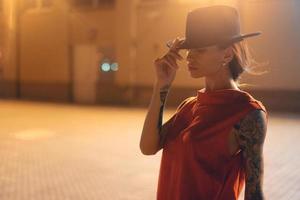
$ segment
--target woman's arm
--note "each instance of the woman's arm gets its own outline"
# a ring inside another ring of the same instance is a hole
[[[240,123],[237,127],[239,128],[238,133],[238,139],[240,146],[243,151],[243,155],[246,160],[246,175],[245,196],[245,200],[261,200],[265,199],[263,193],[263,174],[264,170],[263,151],[263,145],[265,140],[267,128],[267,124],[266,113],[261,110],[254,110],[247,115]]]
[[[159,133],[161,132],[162,126],[163,111],[168,92],[169,92],[170,85],[162,86],[158,85],[160,84],[155,83],[154,85],[153,92],[151,100],[146,117],[144,124],[142,133],[140,141],[140,146],[141,152],[145,155],[154,155],[159,149],[160,143],[159,145],[160,137]]]
[[[179,67],[176,61],[178,59],[183,60],[182,56],[178,53],[179,49],[177,48],[181,41],[183,41],[178,38],[176,38],[173,43],[172,46],[165,55],[161,58],[157,58],[154,63],[156,75],[156,80],[154,85],[153,92],[147,115],[144,124],[140,141],[140,149],[143,154],[148,155],[152,155],[156,153],[159,149],[160,143],[160,137],[161,129],[163,128],[162,123],[163,111],[166,98],[172,83],[175,80],[176,72]]]

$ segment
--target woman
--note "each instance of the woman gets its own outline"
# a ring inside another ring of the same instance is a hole
[[[267,112],[263,104],[248,93],[239,89],[238,79],[242,72],[248,69],[251,59],[244,38],[259,35],[259,32],[240,35],[239,18],[237,10],[228,6],[210,6],[196,9],[190,12],[187,17],[186,35],[184,39],[175,38],[167,54],[155,60],[156,78],[152,98],[144,124],[139,147],[144,155],[153,155],[163,148],[157,191],[157,200],[237,200],[245,182],[245,200],[259,200],[264,199],[263,190],[263,148],[267,127]],[[175,77],[178,66],[176,61],[183,58],[178,52],[182,49],[187,49],[188,69],[192,78],[205,78],[205,88],[198,90],[196,96],[186,98],[178,107],[174,115],[162,125],[163,110],[168,92]]]

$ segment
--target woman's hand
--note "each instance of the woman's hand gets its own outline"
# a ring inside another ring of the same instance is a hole
[[[178,45],[184,40],[177,38],[174,40],[172,45],[168,51],[162,58],[158,58],[154,61],[156,73],[156,84],[157,84],[163,88],[167,87],[168,88],[170,87],[172,83],[175,78],[176,72],[179,67],[177,63],[177,59],[182,60],[182,56],[178,53],[180,49],[177,49]]]

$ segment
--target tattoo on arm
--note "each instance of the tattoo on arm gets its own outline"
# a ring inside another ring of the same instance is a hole
[[[160,90],[160,105],[159,118],[157,126],[158,130],[159,128],[159,133],[161,132],[162,124],[163,116],[163,112],[166,99],[167,95],[169,91],[170,85],[167,85],[163,87]]]
[[[255,110],[248,114],[240,123],[235,125],[235,127],[238,131],[238,138],[240,146],[243,152],[243,156],[246,161],[246,177],[245,196],[245,200],[264,200],[263,189],[262,191],[264,166],[263,157],[263,146],[266,134],[267,126],[266,116],[263,110]]]

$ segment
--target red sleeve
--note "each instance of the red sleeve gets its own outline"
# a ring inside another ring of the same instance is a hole
[[[167,136],[168,134],[172,132],[172,128],[174,127],[174,123],[178,115],[183,109],[185,105],[187,105],[190,100],[194,98],[193,97],[189,97],[185,99],[179,104],[179,105],[176,109],[175,113],[171,116],[171,118],[166,121],[162,126],[161,132],[159,133],[160,135],[160,148],[163,148],[166,142]]]

